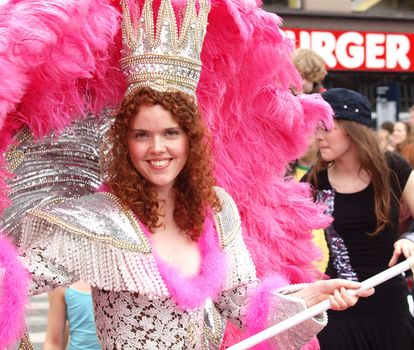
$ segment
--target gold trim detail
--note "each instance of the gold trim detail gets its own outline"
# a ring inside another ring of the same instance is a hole
[[[15,137],[16,142],[5,154],[5,158],[7,162],[7,166],[6,168],[8,172],[12,173],[16,171],[19,166],[23,163],[26,154],[22,151],[17,149],[21,144],[28,140],[32,136],[30,132],[27,128],[23,128]]]
[[[210,9],[210,4],[208,0],[188,0],[185,6],[181,8],[180,19],[176,18],[171,0],[161,0],[157,16],[154,16],[153,5],[153,0],[144,0],[141,13],[134,22],[132,18],[127,0],[121,0],[122,17],[123,56],[120,62],[120,66],[126,78],[128,84],[127,95],[131,94],[139,87],[147,86],[159,91],[180,91],[186,93],[195,98],[195,94],[201,71],[201,61],[200,56],[206,31],[208,14]],[[182,22],[179,32],[177,21]],[[154,17],[158,18],[154,24]]]
[[[31,342],[28,334],[27,331],[26,331],[24,335],[21,339],[21,341],[18,350],[35,350],[34,347]]]
[[[16,170],[24,160],[25,155],[23,151],[17,150],[10,150],[10,151],[6,153],[6,159],[8,163],[7,166],[7,171],[12,173],[16,171]]]
[[[74,226],[74,225],[64,221],[55,215],[41,210],[36,209],[29,211],[29,215],[45,220],[47,222],[73,234],[85,237],[99,242],[108,243],[111,245],[119,248],[128,250],[145,254],[150,254],[152,251],[149,242],[142,229],[136,221],[132,212],[120,203],[119,199],[113,194],[103,192],[98,194],[105,195],[113,201],[121,211],[125,214],[132,225],[140,241],[140,245],[136,244],[128,243],[115,239],[111,236],[102,236],[88,230]]]
[[[228,230],[225,231],[222,219],[222,212],[217,212],[214,213],[215,220],[217,229],[220,237],[220,241],[222,248],[226,248],[228,246],[234,241],[238,234],[240,230],[241,224],[239,215],[237,209],[236,205],[233,200],[227,192],[223,189],[219,187],[215,187],[216,192],[218,196],[221,200],[223,205],[222,211],[224,210],[224,206],[229,206],[226,210],[231,211],[231,215],[237,219],[231,221],[236,223]]]
[[[217,331],[215,332],[213,331],[209,328],[205,326],[204,325],[203,332],[208,338],[212,340],[215,345],[220,345],[223,337],[223,332],[224,332],[220,316],[215,308],[213,308],[213,329]]]
[[[144,243],[150,254],[152,250],[150,243],[144,232],[142,228],[141,223],[131,209],[124,205],[119,198],[115,195],[111,193],[107,192],[102,192],[101,194],[105,195],[113,201],[118,207],[126,215],[138,236],[139,240]]]

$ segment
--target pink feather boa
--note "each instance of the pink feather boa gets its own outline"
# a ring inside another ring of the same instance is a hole
[[[27,296],[29,277],[27,272],[20,262],[17,257],[17,252],[13,244],[4,237],[0,236],[0,326],[0,350],[12,344],[21,336],[24,329],[24,321],[25,307],[27,300]]]
[[[215,299],[223,287],[223,283],[226,273],[226,262],[224,253],[220,248],[217,233],[212,218],[212,213],[206,217],[203,233],[198,242],[202,259],[199,274],[193,277],[187,278],[182,276],[177,269],[170,265],[159,257],[155,251],[153,253],[155,257],[158,269],[166,285],[169,292],[173,299],[180,308],[184,310],[190,310],[202,306],[207,298]],[[104,182],[97,190],[97,192],[111,192],[109,186]],[[147,238],[151,241],[151,234],[144,224],[140,223]]]
[[[202,259],[200,269],[200,273],[196,276],[189,278],[184,277],[173,267],[169,265],[164,261],[154,252],[158,269],[173,299],[179,307],[185,310],[189,310],[203,306],[207,298],[215,299],[223,287],[223,283],[226,273],[226,262],[224,253],[219,247],[217,233],[210,217],[206,218],[204,232],[199,241],[199,246]]]
[[[256,289],[251,297],[247,314],[246,321],[248,326],[246,336],[251,336],[263,330],[268,326],[267,322],[269,305],[269,297],[271,292],[287,285],[288,281],[283,277],[278,275],[274,275],[265,279],[261,285]],[[268,342],[264,342],[254,347],[257,350],[268,350],[272,349]]]

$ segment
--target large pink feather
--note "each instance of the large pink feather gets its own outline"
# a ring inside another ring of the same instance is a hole
[[[89,111],[98,112],[105,106],[117,104],[122,96],[124,81],[117,67],[119,55],[119,40],[115,43],[114,39],[119,30],[119,11],[111,5],[109,0],[85,0],[81,1],[71,0],[13,0],[2,7],[0,29],[3,38],[0,42],[0,73],[2,80],[0,91],[0,129],[6,124],[27,125],[36,136],[41,136],[52,130],[60,130],[72,122],[74,118],[84,115]]]
[[[8,241],[5,237],[0,235],[0,325],[0,349],[3,349],[12,344],[21,336],[24,328],[24,322],[25,306],[27,301],[28,281],[28,274],[18,259],[16,250],[12,243]]]
[[[320,254],[311,241],[311,229],[326,226],[330,219],[322,215],[322,210],[312,202],[307,185],[283,179],[287,164],[301,155],[305,150],[310,136],[321,121],[331,125],[331,109],[317,96],[295,98],[289,88],[300,86],[300,78],[291,61],[293,43],[285,37],[279,28],[280,20],[276,15],[258,9],[255,2],[238,0],[228,1],[213,0],[208,29],[202,54],[203,68],[198,93],[198,99],[206,121],[213,134],[217,177],[220,185],[230,192],[238,205],[241,215],[246,243],[252,254],[260,278],[278,272],[287,277],[291,283],[310,281],[317,275],[313,262]],[[317,348],[314,342],[309,348]]]
[[[290,93],[290,87],[300,84],[300,78],[291,61],[293,43],[283,35],[278,26],[281,20],[275,15],[258,9],[255,2],[238,0],[228,1],[213,0],[208,29],[202,54],[203,68],[198,93],[199,102],[208,125],[214,136],[214,146],[216,165],[216,174],[220,185],[227,189],[235,199],[241,213],[247,244],[252,253],[260,277],[279,271],[294,283],[312,280],[315,271],[312,263],[318,253],[311,242],[310,229],[325,226],[329,221],[311,201],[308,186],[282,178],[288,163],[296,158],[306,149],[309,136],[313,133],[317,124],[323,121],[330,125],[330,107],[317,96],[299,98]]]

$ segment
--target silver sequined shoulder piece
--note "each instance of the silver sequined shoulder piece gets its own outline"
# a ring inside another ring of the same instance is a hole
[[[39,139],[34,138],[27,129],[23,129],[15,136],[14,143],[6,152],[7,168],[14,176],[6,179],[9,189],[8,195],[12,203],[0,216],[0,229],[17,243],[20,241],[22,219],[28,210],[41,207],[52,200],[58,198],[74,198],[94,193],[101,183],[100,150],[103,138],[112,122],[113,110],[104,110],[101,115],[88,115],[67,127],[60,133],[51,133]]]
[[[120,204],[117,197],[111,194],[103,192],[68,200],[56,200],[45,205],[40,209],[35,209],[28,212],[23,220],[22,230],[21,248],[29,258],[34,253],[43,261],[87,282],[92,286],[101,290],[126,291],[145,295],[150,299],[164,297],[169,295],[167,288],[159,272],[147,238],[140,224],[131,211]],[[28,262],[30,267],[33,263],[33,259]],[[36,277],[42,279],[44,274]]]
[[[225,286],[225,290],[231,290],[243,283],[248,284],[256,279],[256,270],[251,256],[245,244],[243,237],[240,216],[236,204],[230,195],[223,189],[219,187],[214,187],[222,206],[222,210],[215,214],[216,225],[222,247],[226,254],[226,261],[227,269]]]
[[[35,209],[27,214],[47,221],[49,224],[54,225],[75,235],[79,235],[94,241],[108,244],[119,248],[141,253],[150,254],[151,250],[150,244],[139,223],[134,216],[131,211],[123,206],[115,195],[105,192],[101,192],[92,195],[84,196],[80,198],[60,201],[57,205],[55,201],[39,210]]]
[[[224,189],[219,187],[214,187],[215,191],[222,205],[222,210],[215,214],[216,227],[217,227],[222,247],[224,248],[231,244],[236,237],[239,233],[241,229],[241,223],[240,218],[236,204],[232,198]]]

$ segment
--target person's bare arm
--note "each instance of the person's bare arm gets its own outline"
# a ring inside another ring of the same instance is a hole
[[[397,263],[400,256],[402,255],[406,258],[414,255],[414,233],[406,233],[399,238],[394,244],[394,251],[391,259],[388,266],[392,266]],[[414,172],[411,172],[403,191],[402,196],[405,201],[410,209],[412,215],[414,218]]]
[[[59,288],[55,290],[48,293],[49,301],[48,321],[47,325],[46,338],[44,343],[43,350],[65,350],[66,348],[68,335],[67,332],[65,293],[65,288]]]

